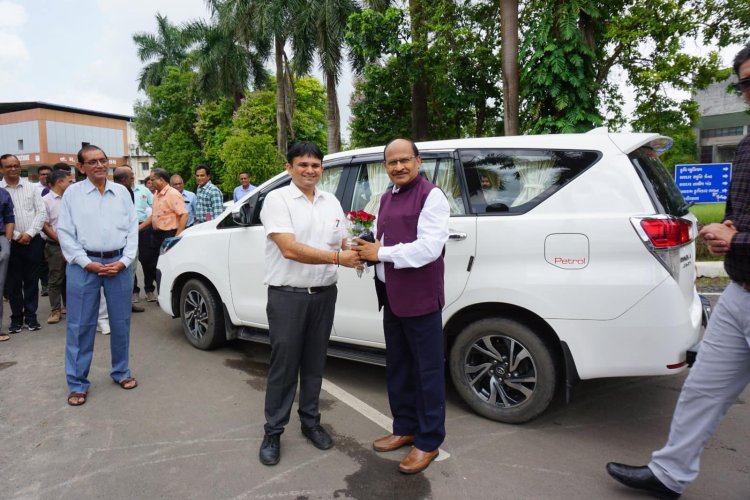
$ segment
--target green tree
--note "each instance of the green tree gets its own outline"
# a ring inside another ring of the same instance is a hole
[[[157,13],[156,17],[157,25],[157,34],[143,32],[134,34],[132,38],[136,45],[138,57],[142,63],[150,61],[142,70],[139,77],[139,90],[145,90],[150,86],[160,84],[167,73],[167,68],[171,66],[180,66],[185,60],[187,55],[185,43],[178,27],[170,23],[167,17]]]
[[[194,90],[194,74],[187,70],[174,67],[167,67],[160,85],[151,85],[146,88],[146,99],[136,103],[134,125],[138,135],[140,144],[156,158],[156,164],[172,173],[178,173],[187,181],[192,178],[192,169],[197,163],[205,160],[200,140],[195,131],[196,114],[200,101]]]
[[[341,150],[340,114],[338,103],[337,87],[345,55],[345,35],[349,16],[360,9],[353,0],[304,0],[297,3],[294,26],[291,38],[294,55],[293,64],[298,74],[309,73],[316,55],[323,71],[327,97],[327,152],[337,152]]]
[[[196,80],[200,93],[208,98],[228,97],[233,100],[234,109],[239,108],[247,87],[264,83],[267,74],[262,64],[267,55],[262,47],[260,51],[250,47],[247,41],[239,40],[236,32],[231,30],[223,23],[198,20],[187,23],[182,29],[184,39],[194,47],[191,53],[191,61],[198,71]]]

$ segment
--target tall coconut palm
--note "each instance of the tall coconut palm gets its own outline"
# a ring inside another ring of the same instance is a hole
[[[145,90],[148,86],[159,85],[162,81],[166,72],[166,68],[170,66],[179,66],[185,61],[187,53],[185,44],[182,38],[179,27],[170,23],[167,17],[156,13],[157,29],[156,34],[142,32],[134,34],[132,38],[136,45],[139,59],[144,63],[152,60],[142,70],[139,77],[139,90]]]
[[[249,83],[257,86],[263,84],[266,78],[263,62],[267,56],[267,50],[263,47],[259,50],[239,40],[235,33],[228,30],[225,25],[217,22],[210,23],[200,20],[187,23],[182,28],[183,39],[194,47],[190,55],[190,62],[196,67],[198,88],[201,93],[210,97],[225,96],[233,99],[234,109],[238,109]]]
[[[293,78],[284,48],[289,36],[292,17],[291,3],[286,0],[206,0],[208,7],[218,16],[219,22],[238,35],[240,40],[248,44],[262,40],[273,44],[277,86],[277,147],[280,153],[285,156],[287,147],[288,136],[294,134],[293,129],[294,93]]]
[[[293,65],[298,74],[309,72],[316,55],[324,75],[327,95],[327,144],[329,153],[341,151],[340,117],[337,93],[337,86],[341,72],[345,54],[345,38],[348,17],[359,10],[359,6],[352,0],[296,0],[294,4],[295,20],[292,31],[291,38],[294,56]]]

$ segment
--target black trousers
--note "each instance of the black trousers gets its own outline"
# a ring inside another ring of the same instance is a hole
[[[11,309],[11,324],[19,324],[28,323],[37,321],[38,296],[39,292],[38,285],[41,265],[44,259],[44,240],[37,234],[28,245],[23,245],[13,241],[11,245],[11,251],[4,291],[8,298]]]
[[[138,240],[138,259],[141,265],[143,271],[144,279],[143,287],[145,292],[154,292],[156,288],[155,286],[156,278],[156,263],[158,259],[158,247],[155,254],[152,248],[152,230],[150,226],[144,229],[139,231]],[[138,294],[137,283],[134,287],[134,292]]]
[[[326,359],[327,344],[332,330],[337,292],[336,286],[315,294],[280,291],[269,287],[268,292],[267,313],[269,324],[269,334],[272,351],[268,375],[265,402],[265,434],[283,434],[284,426],[288,423],[297,388],[298,378],[300,387],[298,413],[303,427],[312,427],[320,423],[319,398]]]
[[[414,446],[423,451],[431,451],[437,449],[445,439],[445,376],[441,311],[415,317],[400,317],[393,314],[387,301],[384,308],[383,322],[386,345],[386,374],[389,402],[394,419],[393,424],[393,433],[397,435],[415,435]]]

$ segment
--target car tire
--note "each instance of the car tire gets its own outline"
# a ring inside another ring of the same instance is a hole
[[[212,288],[202,281],[197,279],[190,279],[182,289],[180,296],[180,315],[184,333],[189,342],[195,347],[202,350],[210,350],[222,346],[226,340],[223,311],[218,295]]]
[[[487,418],[504,423],[517,424],[528,421],[538,416],[548,408],[556,391],[557,371],[552,350],[532,329],[517,321],[500,317],[485,319],[469,324],[457,337],[451,349],[449,366],[452,380],[458,392],[474,411]]]

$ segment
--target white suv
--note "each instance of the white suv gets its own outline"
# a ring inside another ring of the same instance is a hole
[[[704,308],[694,286],[696,221],[657,155],[672,141],[656,134],[612,133],[598,129],[586,134],[481,138],[419,143],[423,175],[443,189],[451,206],[450,237],[446,247],[444,330],[449,372],[459,394],[479,414],[502,422],[519,423],[536,417],[548,407],[557,390],[586,378],[670,374],[685,368],[688,351],[699,341]],[[266,194],[291,182],[284,172],[265,183],[214,220],[186,230],[181,237],[165,242],[159,260],[161,309],[181,319],[187,339],[199,349],[212,349],[233,338],[268,342],[264,277],[264,232],[258,216]],[[371,274],[359,278],[351,269],[339,270],[339,292],[329,354],[383,365],[384,337]],[[363,209],[374,214],[389,183],[383,164],[383,146],[337,153],[324,158],[325,171],[318,188],[335,193],[346,211]]]

